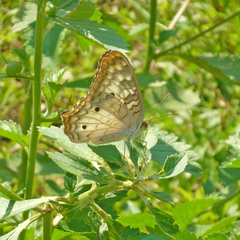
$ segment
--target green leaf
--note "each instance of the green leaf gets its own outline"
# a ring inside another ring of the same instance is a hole
[[[92,160],[96,160],[100,162],[104,161],[103,160],[99,158],[99,156],[92,151],[88,146],[86,143],[80,144],[71,142],[69,138],[64,134],[63,129],[64,128],[59,128],[52,126],[50,128],[44,127],[39,127],[39,133],[40,131],[42,135],[58,144],[61,147],[66,151],[67,151],[73,154],[82,158]]]
[[[156,222],[152,214],[148,213],[138,213],[134,214],[126,216],[122,216],[117,219],[117,220],[125,226],[129,226],[133,228],[146,228],[147,226],[153,228],[155,227]]]
[[[174,220],[173,220],[172,216],[165,212],[157,208],[153,208],[151,204],[148,200],[146,196],[142,193],[142,191],[137,188],[133,189],[138,193],[140,197],[144,202],[152,214],[156,221],[157,225],[161,230],[163,233],[172,238],[173,238],[171,234],[176,232],[178,231],[178,227],[174,224]]]
[[[97,1],[95,0],[87,0],[89,1],[84,0],[82,1],[81,1],[73,12],[68,16],[69,18],[82,19],[89,19],[94,14]],[[99,17],[102,15],[98,16]]]
[[[131,27],[130,32],[129,30],[129,35],[132,36],[133,36],[137,35],[146,30],[149,28],[149,24],[145,23],[140,23],[138,24],[137,24]]]
[[[4,220],[5,219],[16,215],[26,211],[32,209],[41,204],[49,201],[49,198],[44,197],[40,197],[42,198],[36,199],[27,200],[17,201],[11,200],[3,198],[0,198],[0,220]]]
[[[178,31],[179,30],[163,30],[165,31],[161,31],[159,36],[158,43],[161,44],[165,41],[171,37],[176,35]]]
[[[24,41],[23,45],[25,48],[27,53],[30,54],[34,54],[35,48],[34,50],[35,42],[35,27],[36,23],[35,21],[29,25],[26,29],[24,29],[22,37]]]
[[[169,193],[165,192],[162,192],[150,191],[151,196],[152,196],[160,200],[161,201],[163,201],[173,204],[173,201]]]
[[[67,232],[86,233],[90,233],[92,232],[91,225],[89,222],[88,216],[90,215],[90,209],[86,208],[83,209],[79,211],[77,211],[73,218],[69,221],[68,215],[67,214],[65,220],[62,220],[58,226],[58,229],[62,229]]]
[[[64,88],[67,83],[67,80],[65,83],[61,84],[60,83],[62,77],[67,68],[66,68],[64,69],[63,69],[58,72],[55,71],[53,72],[49,75],[47,74],[43,80],[44,86],[42,89],[43,92],[45,96],[48,110],[48,113],[50,113],[54,105],[55,101],[56,98],[59,92]]]
[[[74,19],[70,19],[57,17],[53,17],[53,20],[58,24],[63,27],[75,32],[76,33],[88,39],[89,39],[103,47],[107,49],[113,49],[118,50],[122,52],[127,52],[126,48],[128,45],[127,43],[123,41],[122,37],[116,34],[116,31],[113,30],[95,21],[84,20]]]
[[[152,234],[148,234],[141,232],[139,233],[132,234],[127,238],[123,238],[126,240],[167,240],[169,239],[163,236],[160,236],[156,233]]]
[[[145,169],[149,164],[151,160],[151,153],[147,147],[146,148],[146,143],[144,146],[143,142],[141,142],[137,140],[133,140],[132,142],[131,140],[131,144],[130,153],[131,159],[133,162],[135,166],[135,169],[139,169],[141,172],[143,165]]]
[[[227,83],[236,84],[240,85],[240,81],[239,74],[240,74],[239,70],[240,58],[232,59],[228,57],[218,57],[220,58],[214,57],[207,57],[203,56],[197,57],[185,54],[178,54],[178,56],[184,59],[197,65],[202,68],[206,71],[211,73],[217,78]]]
[[[221,71],[221,74],[218,73],[215,75],[215,70],[213,74],[221,80],[226,81],[226,83],[228,83],[230,78],[230,83],[240,85],[240,58],[238,57],[234,57],[228,56],[224,57],[218,57],[210,56],[212,57],[204,56],[200,56],[201,59],[205,60],[215,68],[213,69],[217,69]],[[225,76],[227,77],[222,77],[222,75],[222,73]],[[218,76],[219,74],[220,76],[220,77]]]
[[[224,233],[214,233],[204,238],[204,240],[228,240],[232,238],[230,238]]]
[[[48,71],[56,69],[56,67],[59,67],[60,63],[60,56],[62,49],[61,49],[64,36],[65,33],[64,28],[58,25],[55,25],[54,27],[50,29],[44,40],[43,45],[43,51],[44,57],[42,67]]]
[[[61,168],[66,171],[76,175],[81,176],[87,179],[102,183],[107,183],[108,179],[108,178],[112,178],[99,166],[96,166],[96,162],[92,159],[92,161],[87,160],[81,157],[78,157],[74,155],[65,153],[62,154],[57,152],[53,153],[51,152],[47,152],[48,156]]]
[[[0,121],[0,136],[2,136],[12,140],[20,144],[26,152],[26,153],[28,152],[29,136],[22,133],[22,131],[21,127],[11,120],[10,119],[8,123],[8,121],[4,120],[5,121]]]
[[[189,161],[188,152],[186,154],[182,154],[176,155],[176,154],[169,157],[167,159],[164,164],[163,168],[163,172],[161,172],[160,178],[169,178],[174,177],[178,175],[184,171]]]
[[[222,219],[218,222],[216,223],[210,228],[202,235],[200,236],[206,236],[210,234],[212,234],[216,232],[220,232],[224,230],[228,230],[229,227],[233,227],[233,223],[238,219],[238,216],[233,216],[231,217],[227,217],[223,219]]]
[[[189,161],[189,162],[185,169],[185,171],[189,173],[198,177],[203,177],[203,174],[200,172],[202,172],[202,168],[201,165],[196,162],[190,162],[190,159]],[[192,152],[193,151],[188,151],[188,157],[190,158],[189,156]],[[195,152],[194,155],[198,157],[199,160],[199,157]]]
[[[101,157],[105,160],[111,163],[117,164],[119,167],[123,166],[123,162],[120,154],[116,147],[112,145],[102,145],[104,146],[89,145],[89,149],[90,147],[97,155]]]
[[[152,160],[163,164],[167,158],[167,157],[175,154],[179,154],[184,152],[190,148],[190,145],[187,145],[181,142],[177,142],[178,137],[177,137],[173,135],[168,135],[167,132],[163,131],[157,131],[155,128],[155,135],[158,139],[156,144],[153,146],[151,150],[152,154]]]
[[[30,218],[25,221],[21,223],[11,231],[6,234],[2,236],[0,236],[0,240],[18,240],[19,238],[20,233],[25,229],[26,229],[28,225],[32,222]]]
[[[164,97],[169,93],[169,96],[162,102],[161,107],[173,111],[177,111],[191,109],[198,105],[200,102],[199,94],[194,92],[190,89],[184,89],[182,85],[174,79],[171,79],[166,82],[166,84],[161,87],[156,87],[152,89],[152,92],[154,96],[155,101],[159,103],[160,102],[161,102]]]
[[[23,12],[22,17],[19,18],[13,26],[12,32],[19,32],[26,28],[32,23],[36,21],[37,4],[35,3],[28,2],[23,5],[25,10],[24,9],[24,14]]]
[[[30,72],[30,56],[26,53],[27,52],[23,49],[20,50],[15,48],[14,50],[13,48],[14,53],[19,57],[24,66],[24,70],[26,73]]]
[[[172,214],[173,212],[173,218],[174,218],[176,223],[180,226],[181,229],[186,228],[189,223],[203,211],[207,209],[209,207],[213,205],[221,200],[221,198],[208,198],[204,199],[201,199],[193,201],[188,202],[180,205],[174,209],[173,208]]]
[[[76,10],[78,9],[81,4],[82,4],[84,0],[83,1],[75,0],[68,1],[62,0],[60,0],[58,4],[58,7],[59,9],[57,13],[57,16],[62,17],[66,17],[70,15]]]
[[[237,135],[229,136],[229,139],[225,140],[224,142],[229,146],[229,150],[231,154],[227,156],[226,155],[227,161],[222,162],[221,165],[222,168],[240,168],[240,137],[239,139],[240,133],[235,134]]]
[[[192,232],[190,232],[186,229],[182,229],[184,230],[181,230],[177,233],[174,235],[175,239],[180,240],[196,240],[198,239],[194,233]]]
[[[141,73],[137,73],[136,76],[140,87],[144,88],[149,87],[153,88],[165,85],[167,83],[165,82],[161,82],[159,76],[150,74]],[[89,77],[78,80],[72,81],[67,83],[66,87],[71,88],[78,88],[83,90],[88,89],[89,89],[90,86],[94,77],[94,76],[90,77]]]
[[[89,77],[81,79],[82,80],[78,80],[72,81],[67,83],[66,87],[69,88],[78,88],[82,90],[90,89],[89,88],[90,86],[94,76],[93,77]]]

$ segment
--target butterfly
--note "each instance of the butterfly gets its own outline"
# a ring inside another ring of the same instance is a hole
[[[150,121],[143,121],[144,115],[144,103],[138,82],[130,63],[126,57],[121,52],[113,50],[109,50],[103,55],[99,61],[98,66],[98,70],[86,95],[79,100],[72,110],[62,112],[61,116],[64,127],[64,131],[71,141],[77,143],[85,143],[90,142],[94,144],[104,144],[123,140],[127,142],[138,137],[148,126]]]

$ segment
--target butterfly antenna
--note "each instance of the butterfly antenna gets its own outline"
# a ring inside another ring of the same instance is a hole
[[[164,117],[168,116],[177,115],[178,113],[179,112],[176,112],[172,113],[165,115],[157,117],[152,118],[149,120],[147,121],[152,121],[152,120]]]
[[[147,117],[146,121],[149,121],[147,120],[151,117],[150,116],[154,114],[158,108],[162,103],[169,95],[169,93],[166,94],[166,95],[162,100],[157,106],[151,114]],[[171,113],[170,115],[172,115]],[[173,115],[175,115],[174,113]],[[152,119],[154,119],[153,117]]]

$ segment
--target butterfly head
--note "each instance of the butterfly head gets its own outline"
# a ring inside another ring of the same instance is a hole
[[[149,120],[147,121],[143,121],[141,126],[138,132],[138,136],[142,135],[140,134],[142,133],[146,130],[147,130],[149,125],[151,121]]]

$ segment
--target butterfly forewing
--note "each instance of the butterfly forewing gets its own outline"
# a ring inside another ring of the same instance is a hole
[[[121,53],[117,51],[108,51],[101,58],[98,65],[98,70],[95,76],[88,92],[85,97],[81,98],[72,110],[63,112],[62,116],[64,127],[64,131],[72,141],[81,143],[86,142],[91,142],[96,144],[100,144],[122,140],[122,139],[129,140],[140,130],[143,121],[144,113],[144,108],[143,101],[139,86],[131,65],[125,56]]]

